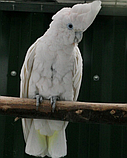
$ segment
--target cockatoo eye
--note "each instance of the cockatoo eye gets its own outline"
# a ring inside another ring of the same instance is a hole
[[[68,22],[67,27],[70,31],[71,30],[73,29],[73,24],[69,23]]]

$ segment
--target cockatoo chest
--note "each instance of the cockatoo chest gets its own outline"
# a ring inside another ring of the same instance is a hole
[[[55,53],[43,55],[39,55],[35,56],[35,61],[34,61],[32,74],[30,79],[29,94],[34,95],[38,92],[40,94],[45,98],[47,99],[51,96],[59,96],[61,100],[73,100],[73,78],[74,60],[74,55],[73,53],[69,54],[65,54],[64,52],[55,52]]]

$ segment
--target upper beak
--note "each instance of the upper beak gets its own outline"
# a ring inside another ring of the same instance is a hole
[[[79,43],[82,39],[83,35],[83,33],[84,32],[79,31],[75,32],[74,44],[75,43]]]

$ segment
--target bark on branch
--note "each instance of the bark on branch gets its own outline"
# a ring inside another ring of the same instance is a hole
[[[37,111],[36,107],[36,103],[35,99],[21,98],[10,97],[6,97],[0,96],[0,114],[9,115],[16,116],[14,117],[29,118],[49,119],[56,120],[61,120],[73,122],[90,122],[99,123],[118,124],[127,124],[127,104],[111,103],[98,103],[82,102],[62,101],[57,101],[56,106],[55,112],[53,113],[52,113],[50,101],[48,100],[43,101],[43,102],[39,107]]]

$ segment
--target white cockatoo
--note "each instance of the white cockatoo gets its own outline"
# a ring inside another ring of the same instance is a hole
[[[99,11],[101,7],[101,1],[95,1],[91,3],[79,4],[75,5],[71,8],[64,8],[59,11],[52,17],[52,21],[49,28],[44,35],[37,40],[28,50],[25,59],[21,72],[21,83],[20,98],[32,98],[37,95],[36,99],[38,98],[49,99],[50,97],[53,110],[54,112],[55,106],[55,101],[59,96],[59,100],[77,101],[77,99],[80,87],[82,75],[82,58],[77,44],[81,41],[83,32],[89,27],[94,20]],[[40,119],[22,119],[22,123],[24,136],[26,144],[25,152],[30,155],[38,156],[42,157],[47,156],[54,158],[64,157],[67,153],[65,130],[68,122],[63,121],[59,121]],[[37,100],[37,107],[39,101]]]

